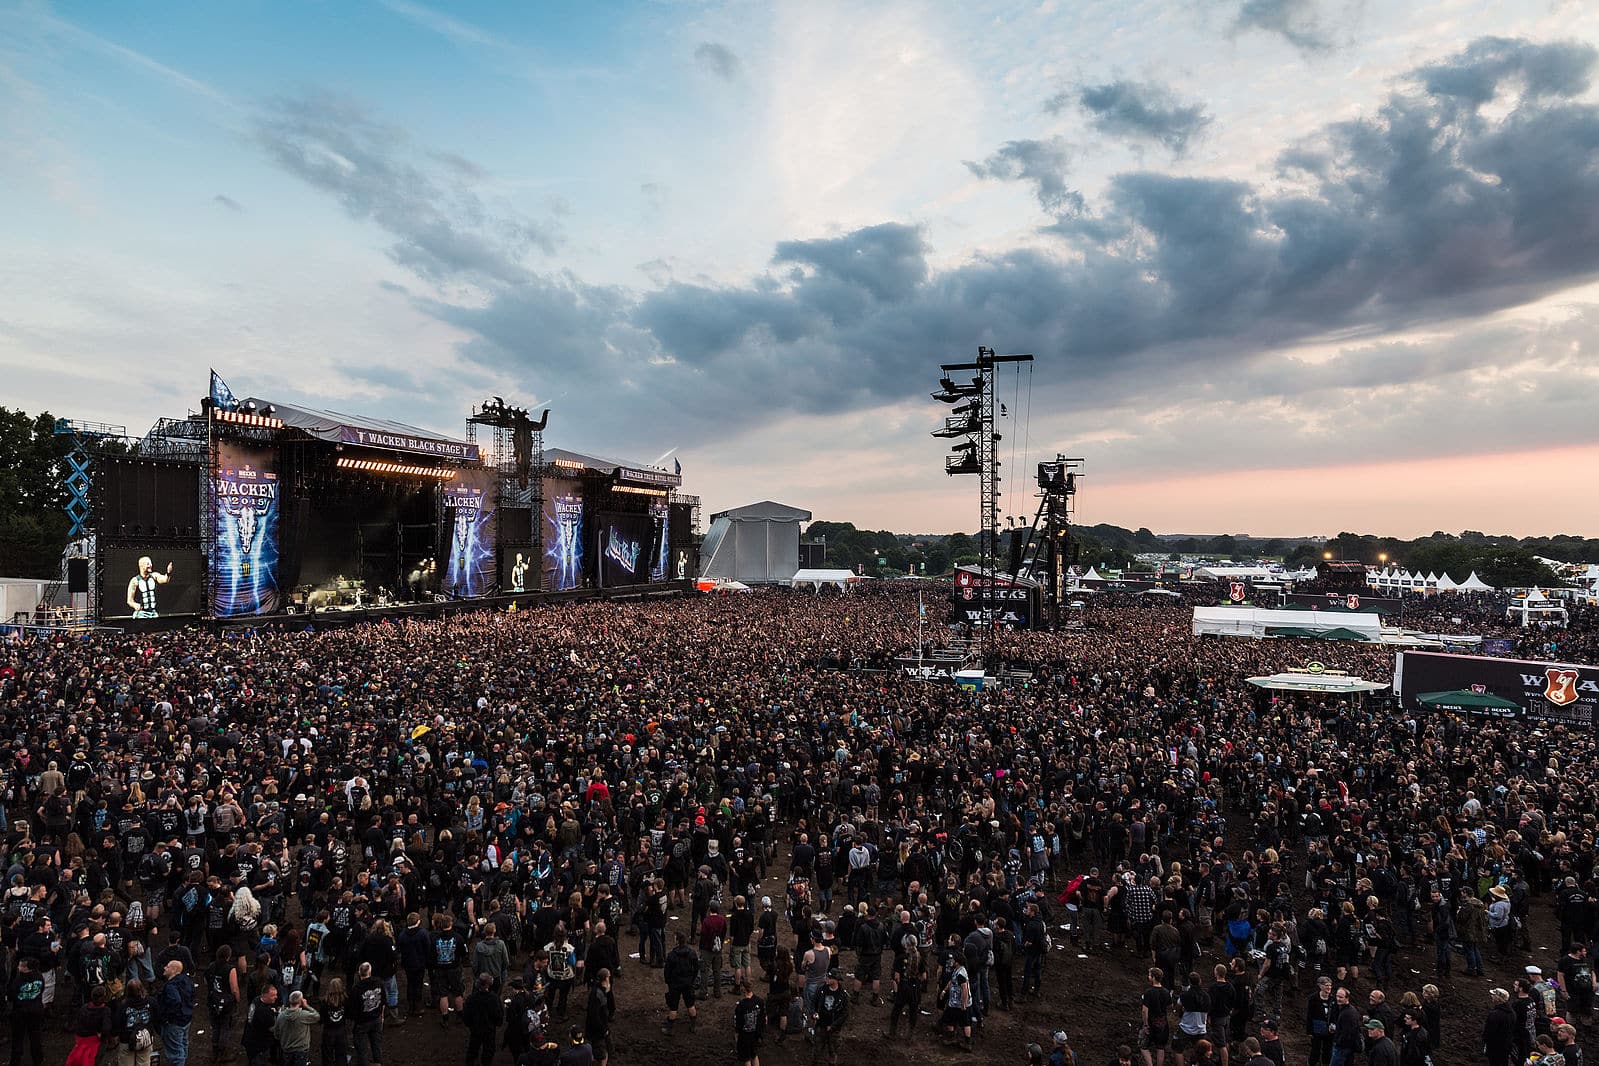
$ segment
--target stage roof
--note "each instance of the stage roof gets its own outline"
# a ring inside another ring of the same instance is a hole
[[[295,429],[322,441],[408,452],[448,459],[476,461],[481,457],[477,446],[413,426],[388,420],[311,408],[251,397],[259,409],[271,404],[286,428]]]
[[[663,468],[632,461],[603,457],[557,448],[545,448],[544,453],[545,462],[557,465],[576,465],[605,474],[613,474],[621,470],[623,480],[677,486],[681,484],[681,475]]]

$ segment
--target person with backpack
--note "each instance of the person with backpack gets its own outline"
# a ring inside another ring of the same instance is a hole
[[[206,1005],[212,1032],[212,1056],[214,1061],[226,1061],[233,1053],[230,1045],[237,1006],[240,1000],[239,974],[230,944],[222,944],[216,950],[213,962],[204,975]]]
[[[549,983],[546,998],[556,1019],[565,1020],[568,1013],[569,996],[577,975],[577,960],[576,949],[569,941],[564,923],[558,922],[554,928],[551,941],[542,948],[548,956],[547,978]]]
[[[447,1023],[451,1009],[459,1011],[464,1004],[464,987],[462,983],[461,968],[465,961],[463,941],[451,915],[445,912],[434,913],[429,958],[429,980],[438,1004],[441,1026]]]
[[[743,981],[736,987],[740,997],[733,1010],[733,1026],[735,1037],[735,1058],[740,1066],[759,1066],[759,1050],[766,1023],[766,1009],[764,1003],[747,981]]]
[[[132,981],[125,986],[122,997],[113,1008],[111,1031],[116,1040],[116,1061],[119,1066],[150,1066],[155,1040],[156,1025],[154,1005],[148,996],[146,986],[141,981]],[[19,1045],[14,1035],[12,1066],[18,1062]]]

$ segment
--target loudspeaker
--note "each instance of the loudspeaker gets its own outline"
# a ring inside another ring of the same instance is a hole
[[[87,594],[89,590],[89,571],[88,560],[84,558],[72,558],[67,560],[67,591],[71,594]]]

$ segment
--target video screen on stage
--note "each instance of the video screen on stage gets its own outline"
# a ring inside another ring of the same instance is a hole
[[[500,548],[500,584],[503,593],[517,593],[538,591],[539,572],[531,548],[526,546]]]
[[[600,514],[599,518],[601,555],[600,562],[602,586],[609,588],[646,583],[650,580],[651,561],[650,556],[652,522],[649,514]]]
[[[493,522],[495,503],[493,486],[498,476],[488,471],[463,470],[457,482],[447,485],[443,491],[444,519],[449,542],[443,591],[453,598],[470,598],[488,594],[496,582],[495,532]]]
[[[99,529],[108,535],[135,540],[141,537],[181,537],[198,539],[201,504],[202,467],[199,463],[148,459],[129,456],[109,456],[96,459],[93,470],[92,500]]]
[[[145,547],[101,548],[105,576],[100,586],[100,615],[102,619],[190,616],[201,613],[204,597],[204,576],[203,555],[197,548],[168,550]]]
[[[279,485],[276,469],[276,452],[270,449],[223,442],[217,446],[218,460],[214,488],[217,497],[214,563],[216,578],[212,608],[216,618],[275,613],[281,602],[278,579],[279,547]]]
[[[581,587],[584,583],[585,537],[584,502],[580,482],[567,479],[547,479],[544,488],[544,579],[543,588],[548,591],[565,591]]]
[[[669,507],[668,537],[670,564],[670,578],[676,580],[697,577],[697,563],[692,531],[693,504],[673,503]]]

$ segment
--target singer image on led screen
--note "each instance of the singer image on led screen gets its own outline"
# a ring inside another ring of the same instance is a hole
[[[524,591],[525,579],[528,567],[523,554],[519,552],[516,556],[515,564],[512,569],[512,591],[519,592]]]
[[[132,609],[134,618],[157,618],[157,586],[168,582],[174,566],[170,562],[164,573],[154,571],[152,558],[142,556],[138,561],[138,573],[130,581],[127,587],[126,600],[127,606]]]

